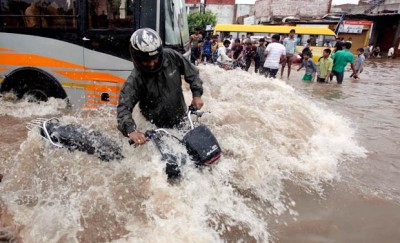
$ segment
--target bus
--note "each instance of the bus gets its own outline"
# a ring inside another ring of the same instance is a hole
[[[0,0],[1,7],[0,14],[0,93],[14,92],[17,98],[32,97],[36,100],[45,101],[51,97],[65,99],[73,107],[97,108],[104,105],[109,106],[117,106],[119,92],[133,68],[129,50],[129,38],[137,28],[149,27],[157,31],[163,40],[164,47],[175,49],[183,53],[189,40],[189,33],[184,0],[4,0]]]
[[[296,52],[301,53],[303,47],[307,42],[308,39],[312,39],[314,40],[311,44],[311,48],[313,55],[313,60],[317,62],[322,55],[323,49],[330,48],[332,49],[334,43],[336,39],[336,35],[335,32],[328,28],[324,27],[317,27],[311,26],[307,27],[303,26],[265,25],[248,25],[226,24],[217,24],[214,29],[214,35],[218,35],[222,41],[226,36],[231,35],[233,39],[240,38],[244,35],[244,36],[251,35],[251,39],[255,41],[260,38],[266,38],[267,42],[273,34],[288,35],[291,29],[294,29],[296,32],[296,37],[298,41],[298,44],[296,48]]]

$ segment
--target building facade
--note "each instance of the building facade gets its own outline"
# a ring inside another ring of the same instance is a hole
[[[329,12],[331,5],[331,0],[257,0],[254,7],[256,20],[260,23],[266,23],[273,22],[271,23],[282,22],[285,18],[292,17],[301,20],[305,18],[307,19],[314,18],[320,18]]]
[[[193,11],[201,11],[205,4],[205,11],[211,11],[217,15],[217,24],[231,24],[238,23],[238,19],[243,19],[243,17],[247,17],[252,14],[253,4],[236,4],[234,0],[202,0],[204,1],[198,0],[185,0],[186,5],[188,14]]]
[[[338,5],[334,7],[336,12],[345,13],[346,19],[351,20],[368,20],[373,22],[372,29],[369,40],[369,44],[376,46],[379,46],[382,51],[386,52],[390,47],[394,46],[398,57],[400,54],[400,0],[361,0],[358,5]]]

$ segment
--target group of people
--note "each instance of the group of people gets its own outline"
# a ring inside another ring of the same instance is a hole
[[[377,45],[374,47],[375,46],[371,44],[371,45],[365,47],[364,50],[365,50],[364,54],[366,58],[373,57],[381,58],[381,51],[379,45]],[[388,51],[387,54],[387,58],[393,58],[394,56],[394,48],[395,47],[391,46]]]
[[[280,75],[282,79],[287,66],[287,78],[289,79],[291,72],[293,61],[297,58],[298,54],[301,56],[301,63],[298,71],[305,67],[305,73],[303,80],[311,81],[315,79],[320,82],[330,82],[334,76],[340,85],[343,81],[345,68],[349,63],[353,72],[351,77],[358,78],[363,69],[365,62],[364,49],[360,48],[356,51],[359,53],[355,62],[353,54],[349,51],[352,45],[351,37],[345,42],[343,38],[337,40],[332,54],[331,48],[327,48],[323,51],[323,55],[316,64],[312,59],[311,40],[308,40],[300,54],[296,52],[296,47],[299,39],[295,37],[296,33],[293,28],[287,37],[281,40],[281,36],[277,34],[272,36],[268,44],[264,38],[258,39],[258,46],[254,45],[250,38],[234,39],[233,44],[229,38],[225,39],[220,47],[216,48],[218,45],[218,37],[214,36],[212,40],[206,37],[203,42],[202,37],[198,29],[190,38],[190,44],[192,44],[192,56],[191,60],[194,65],[204,61],[215,63],[226,69],[232,69],[240,66],[243,70],[248,71],[252,63],[254,63],[254,72],[263,74],[268,78],[275,78],[280,68]]]
[[[319,60],[317,64],[313,61],[309,52],[305,53],[302,63],[298,69],[298,72],[301,68],[305,67],[305,75],[303,76],[303,80],[310,81],[314,80],[314,77],[316,77],[317,82],[328,82],[332,81],[333,77],[336,77],[337,83],[340,84],[343,82],[345,70],[346,66],[350,63],[350,67],[353,72],[349,77],[358,78],[360,74],[363,70],[365,63],[364,48],[358,48],[357,51],[358,55],[354,63],[354,57],[350,50],[352,44],[349,42],[345,42],[341,50],[336,49],[331,56],[331,49],[328,48],[323,50],[323,55]]]

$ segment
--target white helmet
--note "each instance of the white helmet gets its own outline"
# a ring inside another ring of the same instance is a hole
[[[162,41],[160,37],[157,32],[152,29],[148,28],[143,28],[135,31],[132,35],[130,39],[130,50],[133,61],[140,68],[150,72],[158,71],[161,66],[162,60]],[[160,57],[159,66],[154,70],[149,70],[142,65],[141,66],[141,61],[147,61],[155,59],[155,58]]]

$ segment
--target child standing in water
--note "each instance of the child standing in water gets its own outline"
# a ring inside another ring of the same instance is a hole
[[[333,60],[329,57],[331,53],[331,50],[327,48],[323,50],[323,55],[319,60],[318,65],[319,69],[319,73],[317,81],[320,82],[329,82],[330,76],[330,74],[332,70],[333,64]]]
[[[358,56],[355,62],[356,77],[355,77],[356,79],[359,78],[360,73],[362,72],[365,65],[365,61],[364,50],[363,48],[358,48],[357,51]],[[354,76],[354,72],[353,75],[352,73],[350,77],[352,77]]]
[[[314,61],[312,60],[310,52],[305,52],[303,55],[303,61],[301,65],[298,69],[297,71],[298,71],[303,67],[307,68],[306,69],[305,75],[304,75],[302,80],[307,81],[313,81],[315,77],[315,75],[318,71],[318,68]]]

